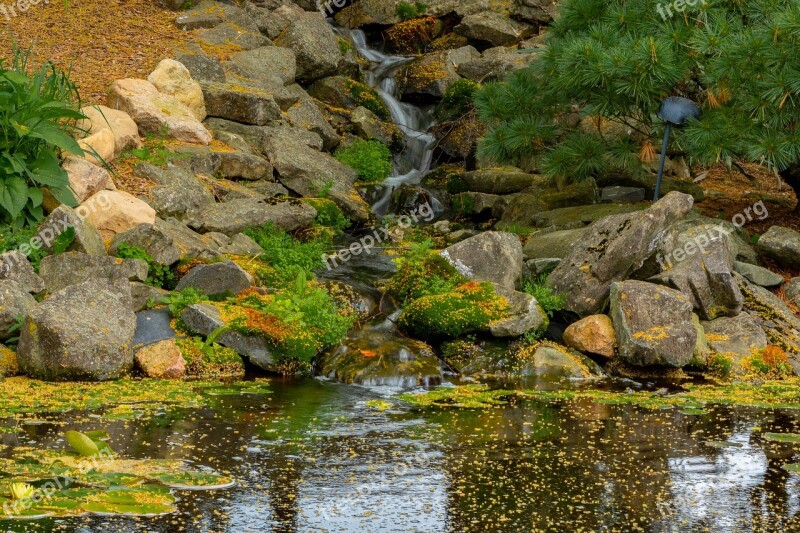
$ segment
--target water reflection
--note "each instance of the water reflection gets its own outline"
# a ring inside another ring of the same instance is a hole
[[[69,427],[110,429],[113,447],[126,456],[185,458],[230,473],[242,482],[234,490],[211,493],[182,493],[179,514],[147,520],[88,518],[4,525],[15,531],[274,531],[566,531],[800,531],[797,516],[800,509],[798,478],[780,467],[799,460],[794,446],[767,442],[759,436],[765,431],[799,431],[796,412],[723,407],[710,408],[705,415],[687,415],[675,410],[646,411],[630,406],[607,406],[584,400],[560,404],[527,403],[485,411],[460,410],[419,412],[403,409],[376,410],[367,403],[375,394],[362,388],[315,381],[275,383],[271,396],[214,397],[206,409],[159,414],[151,419],[129,422],[70,416]],[[26,426],[16,443],[34,442],[37,447],[57,447],[65,426]]]

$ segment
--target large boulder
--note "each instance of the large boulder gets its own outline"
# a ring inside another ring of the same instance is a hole
[[[303,196],[317,196],[324,190],[328,190],[328,197],[336,203],[353,222],[366,222],[369,218],[370,208],[353,187],[356,176],[355,170],[340,163],[328,154],[322,153],[306,145],[298,144],[292,136],[279,134],[271,136],[266,143],[266,152],[278,173],[280,182],[290,190]]]
[[[557,0],[514,0],[511,9],[512,15],[516,18],[533,24],[542,25],[549,24],[554,19],[557,9]]]
[[[233,83],[225,83],[203,82],[202,87],[206,109],[208,116],[231,120],[241,123],[262,126],[281,117],[281,109],[276,102],[272,94],[255,87],[247,87]]]
[[[172,59],[164,59],[159,63],[154,71],[149,75],[148,79],[161,93],[173,96],[176,100],[190,109],[197,120],[201,121],[206,118],[206,109],[202,90],[198,82],[192,79],[190,72],[182,63]]]
[[[173,217],[186,222],[193,221],[201,211],[215,202],[214,196],[192,173],[176,168],[161,168],[148,163],[141,163],[134,168],[134,176],[147,179],[157,184],[149,192],[148,204],[155,210],[155,214],[161,218]],[[153,223],[153,220],[145,223]]]
[[[205,145],[210,144],[212,139],[209,133],[191,110],[171,95],[160,93],[156,87],[148,81],[136,79],[124,79],[113,82],[109,91],[108,106],[128,113],[138,126],[140,134],[162,134],[165,130],[167,135],[175,140]]]
[[[604,309],[609,297],[609,290],[613,282],[628,279],[655,251],[666,228],[689,212],[694,204],[691,196],[678,193],[670,193],[645,211],[610,216],[595,223],[583,238],[572,246],[564,259],[548,278],[553,290],[568,295],[565,308],[583,317],[600,312]]]
[[[535,54],[522,54],[512,49],[503,46],[487,49],[482,53],[480,58],[459,65],[457,71],[461,76],[477,83],[484,83],[488,81],[501,81],[515,71],[525,68],[535,58]]]
[[[506,46],[515,44],[531,35],[534,29],[531,25],[511,19],[505,15],[496,11],[487,11],[465,17],[455,29],[456,33],[480,44],[488,43],[492,46]]]
[[[201,49],[179,53],[175,59],[185,66],[189,71],[193,79],[197,81],[216,82],[224,83],[226,80],[226,75],[221,63],[217,58],[205,54]]]
[[[151,224],[155,222],[156,216],[155,210],[145,202],[123,191],[110,191],[106,190],[98,193],[86,201],[81,207],[95,205],[103,205],[107,208],[91,210],[86,217],[86,221],[97,229],[104,240],[111,240],[116,234],[124,232],[141,224],[147,223]]]
[[[523,257],[522,246],[518,237],[514,234],[502,232],[485,232],[455,244],[440,253],[465,277],[476,280],[493,282],[505,288],[513,290],[517,284],[521,275],[523,267]]]
[[[213,0],[205,0],[178,16],[175,23],[178,28],[185,31],[207,28],[213,28],[225,22],[233,22],[246,29],[251,27],[257,29],[254,23],[246,12],[241,8],[231,3],[217,2]]]
[[[166,219],[157,219],[155,223],[155,229],[172,240],[173,244],[179,249],[181,260],[189,260],[193,259],[206,260],[212,260],[218,258],[221,254],[217,247],[212,244],[201,235],[190,228],[183,223],[173,218]]]
[[[768,288],[777,287],[783,284],[784,280],[783,276],[775,273],[765,268],[747,263],[736,261],[734,264],[734,270],[743,276],[751,282],[759,286]]]
[[[587,228],[579,228],[575,229],[536,233],[529,236],[523,249],[523,254],[526,260],[549,258],[555,258],[562,259],[568,255],[571,246],[575,243],[581,240],[588,230]]]
[[[239,75],[258,81],[262,84],[278,87],[294,83],[297,72],[297,63],[295,54],[291,49],[274,46],[268,46],[233,54],[230,59],[231,67]]]
[[[232,261],[221,262],[196,266],[186,275],[181,279],[176,288],[177,292],[191,287],[208,296],[236,295],[253,286],[253,277]]]
[[[603,374],[596,363],[579,353],[573,352],[563,347],[549,344],[535,345],[521,351],[520,356],[524,365],[521,372],[522,376],[535,376],[549,378],[589,379]]]
[[[312,82],[318,79],[334,74],[343,55],[341,51],[335,34],[321,13],[306,13],[291,22],[287,29],[276,39],[275,44],[282,47],[290,49],[295,53],[297,62],[297,79],[306,82]]]
[[[276,227],[285,231],[291,231],[301,228],[311,226],[317,214],[315,209],[306,203],[294,200],[267,202],[244,198],[231,200],[224,203],[210,205],[200,212],[194,225],[200,232],[218,232],[230,236],[240,233],[250,228],[270,223]]]
[[[287,112],[287,116],[291,124],[298,128],[303,128],[315,132],[322,138],[324,143],[323,148],[330,151],[341,143],[341,137],[326,119],[316,104],[310,100],[304,100],[291,107]]]
[[[174,243],[172,238],[154,224],[141,224],[125,232],[117,234],[112,240],[109,249],[109,253],[116,256],[120,248],[124,245],[143,249],[152,258],[155,263],[165,266],[169,266],[181,260],[181,251]]]
[[[547,183],[547,178],[534,174],[530,174],[519,171],[498,169],[496,170],[478,170],[464,173],[458,177],[469,191],[500,195],[509,194],[520,192],[533,186],[541,186]]]
[[[13,334],[14,326],[17,325],[19,317],[27,317],[30,311],[38,304],[30,293],[17,282],[9,280],[0,280],[0,340],[4,341],[10,338]]]
[[[683,260],[666,268],[663,272],[650,278],[650,281],[668,286],[680,291],[692,302],[694,308],[702,319],[711,320],[724,316],[736,316],[741,312],[743,305],[743,298],[733,274],[733,260],[725,238],[717,236],[711,239],[702,247],[698,246],[682,254]]]
[[[737,363],[743,357],[754,355],[766,348],[768,344],[767,337],[756,319],[748,313],[742,313],[735,317],[725,317],[702,323],[708,345],[714,352],[735,358]]]
[[[458,49],[426,54],[401,71],[398,78],[404,98],[422,101],[430,101],[443,98],[448,88],[460,78],[457,69],[459,65],[480,58],[480,53],[470,45]]]
[[[613,323],[610,317],[606,315],[591,315],[572,324],[564,331],[563,338],[564,345],[584,353],[610,358],[614,357],[616,350],[616,336]]]
[[[247,28],[243,28],[237,24],[230,22],[225,22],[213,28],[202,30],[195,36],[194,41],[201,47],[205,47],[212,50],[218,47],[228,47],[235,50],[249,50],[270,45],[270,41],[258,31],[254,24],[250,24]]]
[[[758,242],[758,251],[764,256],[774,260],[786,267],[793,268],[797,268],[800,263],[800,233],[791,229],[778,226],[772,226],[766,233],[761,236]]]
[[[768,290],[751,283],[742,276],[735,274],[737,281],[744,297],[744,310],[754,317],[766,334],[770,344],[777,346],[789,354],[789,361],[795,373],[800,375],[800,320],[784,301]]]
[[[72,285],[76,285],[87,279],[98,280],[105,280],[110,283],[134,281],[146,281],[148,274],[148,265],[145,261],[138,259],[122,259],[109,256],[93,256],[78,252],[68,252],[60,254],[48,256],[42,259],[40,269],[40,276],[44,281],[47,292],[52,294]]]
[[[489,323],[489,330],[492,336],[498,338],[519,337],[531,332],[539,332],[546,328],[549,324],[548,316],[535,298],[527,293],[508,289],[499,285],[495,285],[495,291],[508,301],[507,317]]]
[[[610,288],[611,316],[615,329],[620,359],[628,364],[641,367],[654,365],[681,368],[691,362],[697,341],[697,332],[692,321],[692,305],[688,298],[679,291],[650,283],[638,281],[613,282]]]
[[[69,181],[69,186],[78,202],[82,202],[93,195],[107,188],[111,178],[107,170],[84,159],[73,157],[72,156],[65,159],[62,167],[67,174]]]
[[[25,374],[31,377],[48,381],[100,381],[117,379],[131,370],[133,363],[132,343],[136,327],[136,318],[131,308],[130,294],[127,285],[112,284],[104,280],[90,279],[79,284],[66,287],[32,309],[22,328],[17,354],[20,367]]]

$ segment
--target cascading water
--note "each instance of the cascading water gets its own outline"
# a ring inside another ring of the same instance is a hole
[[[362,56],[369,60],[372,66],[365,74],[367,84],[377,91],[389,109],[393,120],[405,136],[405,145],[403,150],[394,157],[393,174],[381,186],[381,193],[372,207],[375,214],[382,215],[389,213],[391,195],[394,188],[404,184],[418,184],[430,169],[436,140],[428,131],[434,122],[432,112],[399,100],[399,93],[395,76],[397,69],[412,60],[406,57],[387,55],[371,47],[364,32],[360,30],[352,30],[346,33]]]

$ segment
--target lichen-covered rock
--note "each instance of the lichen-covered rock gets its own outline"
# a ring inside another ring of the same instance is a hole
[[[312,82],[316,80],[335,73],[343,54],[340,50],[336,35],[321,13],[306,13],[294,19],[274,43],[279,46],[290,49],[295,53],[297,61],[297,79],[306,82]]]
[[[751,282],[759,286],[768,288],[777,287],[784,283],[784,277],[765,268],[747,263],[736,261],[734,264],[734,270],[743,276]]]
[[[293,126],[303,128],[315,132],[322,138],[324,143],[323,148],[329,151],[333,149],[341,143],[341,137],[336,131],[328,122],[325,117],[315,103],[310,100],[304,100],[291,107],[287,112],[287,116],[290,122]]]
[[[64,205],[56,207],[40,226],[36,236],[41,242],[41,248],[46,251],[52,252],[57,239],[69,228],[74,229],[74,238],[67,250],[82,252],[92,255],[106,255],[106,249],[101,235],[97,228],[91,223],[87,223],[86,219],[93,211],[106,211],[110,207],[105,201],[107,196],[101,191],[86,202],[77,210]],[[27,255],[29,253],[22,249],[20,251]]]
[[[176,59],[188,69],[193,79],[197,81],[214,82],[224,83],[226,80],[226,75],[219,59],[205,54],[201,49],[177,54]]]
[[[174,243],[172,238],[167,235],[154,224],[142,224],[124,232],[116,235],[111,242],[109,249],[110,254],[116,256],[121,245],[125,245],[142,249],[150,255],[155,263],[166,266],[170,266],[181,260],[181,251]]]
[[[317,214],[313,207],[303,202],[289,200],[285,201],[263,202],[251,199],[235,199],[219,204],[213,204],[205,208],[197,217],[194,227],[203,232],[218,232],[231,236],[251,228],[269,223],[282,230],[289,231],[311,226]]]
[[[513,72],[527,67],[534,58],[536,54],[521,54],[512,49],[502,46],[485,50],[479,58],[459,65],[457,70],[461,76],[477,83],[483,83],[493,81],[501,81]]]
[[[56,293],[33,309],[23,325],[17,353],[19,363],[23,373],[31,377],[48,381],[100,381],[116,379],[130,371],[133,365],[132,343],[136,326],[136,318],[132,310],[126,281],[124,286],[111,284],[104,280],[90,280],[70,286]]]
[[[800,233],[791,229],[778,226],[772,226],[765,234],[761,236],[758,242],[758,251],[763,255],[778,262],[782,265],[791,268],[796,268],[800,263]]]
[[[20,370],[16,352],[4,345],[0,344],[0,378],[17,376],[20,374]]]
[[[509,289],[514,289],[519,280],[523,266],[523,257],[522,246],[518,237],[514,234],[502,232],[485,232],[446,248],[441,254],[464,276],[470,279],[493,282]]]
[[[530,174],[514,170],[491,169],[487,170],[478,170],[464,173],[458,176],[468,191],[502,195],[520,192],[535,186],[543,186],[548,182],[546,177],[534,174]]]
[[[155,214],[161,218],[175,218],[188,223],[196,219],[200,212],[215,202],[214,196],[194,174],[178,168],[163,168],[147,163],[139,163],[134,170],[134,175],[154,182],[157,185],[150,189],[147,203],[155,210]]]
[[[18,250],[13,250],[0,255],[0,280],[5,280],[15,282],[25,291],[32,294],[37,294],[43,291],[45,287],[44,281],[41,278],[34,270],[26,255]]]
[[[748,282],[744,277],[736,274],[737,281],[744,297],[744,310],[754,317],[766,334],[770,344],[778,347],[789,355],[789,361],[795,373],[800,375],[800,321],[795,314],[783,301],[768,290]]]
[[[143,374],[148,377],[158,379],[181,379],[186,372],[186,362],[177,345],[175,339],[168,339],[140,348],[134,355],[136,365]]]
[[[497,203],[502,198],[498,195],[472,192],[466,192],[457,194],[452,197],[452,211],[462,216],[481,217],[490,217]]]
[[[212,139],[210,134],[197,119],[193,112],[174,97],[159,92],[153,84],[145,80],[131,79],[124,79],[113,82],[109,91],[108,106],[128,113],[138,126],[140,134],[163,134],[165,130],[167,135],[175,140],[206,145],[210,143]]]
[[[768,346],[768,340],[766,335],[755,318],[748,313],[742,313],[735,317],[725,317],[702,323],[707,341],[710,348],[717,353],[735,357],[738,359],[755,354]]]
[[[164,59],[159,63],[154,71],[149,75],[148,80],[162,93],[172,96],[179,102],[191,110],[197,120],[201,121],[206,118],[206,112],[202,89],[197,81],[193,80],[189,71],[183,64],[172,59]]]
[[[353,383],[371,387],[382,386],[409,388],[438,385],[442,380],[442,369],[432,348],[423,342],[372,332],[368,332],[353,339],[348,339],[339,347],[324,355],[320,363],[321,375],[345,383]]]
[[[375,90],[362,83],[344,76],[332,76],[318,80],[308,88],[308,94],[334,108],[355,110],[359,107],[363,107],[373,113],[381,120],[389,120],[390,112]]]
[[[478,43],[488,43],[493,46],[506,46],[515,44],[533,34],[534,29],[531,25],[514,20],[503,14],[495,11],[487,11],[465,17],[455,29],[456,33]]]
[[[415,100],[428,101],[443,98],[448,88],[460,78],[457,69],[458,65],[480,58],[480,53],[470,45],[458,49],[426,54],[401,71],[398,80],[402,89],[403,98]]]
[[[262,126],[281,117],[281,111],[272,94],[254,87],[245,87],[240,84],[203,82],[202,87],[207,112],[208,116],[231,120],[241,123]]]
[[[518,355],[524,364],[521,371],[521,376],[532,376],[558,378],[587,379],[600,376],[602,372],[596,364],[589,359],[564,347],[549,344],[539,343],[522,350]]]
[[[14,335],[14,326],[17,325],[19,317],[27,317],[29,313],[37,304],[36,300],[21,285],[14,281],[8,280],[0,280],[0,340],[6,340]]]
[[[44,281],[47,292],[52,294],[72,285],[76,285],[88,279],[93,280],[104,280],[108,283],[113,283],[133,281],[146,281],[148,274],[148,266],[146,262],[140,259],[124,259],[108,256],[94,256],[78,252],[68,252],[60,254],[48,256],[42,259],[39,273]]]
[[[584,353],[610,358],[614,357],[616,350],[616,337],[613,323],[609,315],[591,315],[572,324],[564,331],[563,342],[569,347]]]
[[[577,229],[548,232],[535,233],[529,236],[523,249],[523,255],[526,260],[546,258],[555,258],[562,259],[568,255],[571,246],[582,238],[588,230],[587,228],[579,228]]]
[[[557,8],[557,4],[556,0],[514,0],[511,10],[512,15],[517,19],[539,25],[544,25],[552,22],[556,14]]]
[[[177,17],[175,23],[178,28],[185,31],[206,28],[212,28],[225,22],[230,21],[247,26],[253,23],[243,9],[233,4],[229,4],[210,0],[205,0],[183,13]]]
[[[786,284],[784,293],[788,301],[797,308],[800,309],[800,276],[792,279]]]
[[[519,337],[529,333],[543,331],[549,324],[549,318],[536,299],[528,293],[510,290],[498,285],[494,285],[495,292],[505,298],[508,303],[507,316],[491,322],[488,327],[492,337],[501,338]]]
[[[691,362],[697,339],[697,333],[692,322],[692,304],[686,296],[673,289],[649,283],[637,281],[613,282],[610,289],[611,316],[615,329],[620,359],[629,364],[640,367],[654,365],[681,368]]]
[[[225,22],[210,29],[205,29],[198,32],[193,40],[201,47],[204,46],[213,50],[216,47],[227,47],[228,49],[243,50],[249,50],[271,45],[270,41],[258,31],[254,24],[250,23],[246,29],[237,24],[230,22]]]
[[[609,216],[594,224],[583,238],[571,247],[568,254],[548,278],[553,290],[568,295],[565,308],[583,317],[603,311],[608,300],[610,287],[613,282],[627,279],[632,274],[654,253],[666,228],[689,212],[693,204],[691,196],[678,193],[670,193],[645,211],[627,214]]]
[[[211,260],[216,258],[221,255],[218,249],[211,245],[199,234],[181,222],[173,218],[169,218],[165,220],[157,219],[155,223],[156,229],[171,239],[180,252],[182,260],[190,259]]]
[[[297,63],[295,54],[291,49],[275,46],[268,46],[241,52],[232,55],[230,60],[237,74],[260,82],[266,85],[272,85],[278,87],[290,84],[295,81],[297,70]]]
[[[200,265],[195,267],[181,279],[176,288],[177,292],[190,288],[196,289],[202,294],[209,296],[230,295],[236,295],[252,287],[253,283],[253,277],[232,261]]]

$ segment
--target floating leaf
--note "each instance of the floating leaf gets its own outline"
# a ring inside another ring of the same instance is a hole
[[[235,485],[235,482],[230,478],[216,474],[192,471],[185,471],[187,472],[162,474],[154,476],[153,477],[165,485],[169,487],[181,490],[215,490],[229,488]]]
[[[763,436],[764,439],[770,441],[782,443],[800,443],[800,434],[792,433],[764,433]]]
[[[679,412],[684,415],[693,416],[703,416],[709,413],[705,410],[700,408],[691,407],[685,408],[680,410]]]
[[[789,472],[796,473],[800,473],[800,463],[790,463],[792,464],[786,464],[781,468]]]
[[[71,430],[66,433],[65,437],[70,446],[81,455],[85,457],[97,456],[99,453],[99,449],[96,443],[86,435],[77,431]]]
[[[705,445],[715,448],[727,448],[731,447],[736,448],[741,448],[743,445],[739,443],[727,441],[705,441]]]

